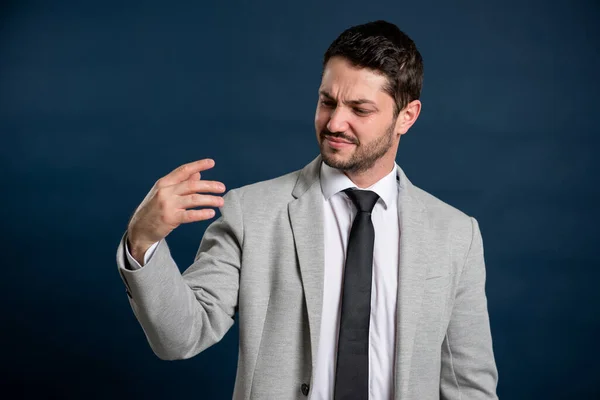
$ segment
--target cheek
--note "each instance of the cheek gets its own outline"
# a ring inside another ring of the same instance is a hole
[[[329,120],[329,116],[328,113],[317,108],[317,110],[315,114],[315,127],[316,127],[320,130],[326,126]]]
[[[378,131],[379,127],[375,124],[363,123],[367,121],[361,121],[361,123],[356,123],[351,126],[352,132],[359,142],[359,146],[368,146],[374,141],[378,139],[382,132]]]

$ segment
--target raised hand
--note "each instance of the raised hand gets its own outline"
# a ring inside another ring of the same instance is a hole
[[[138,260],[152,244],[164,238],[182,223],[189,223],[209,219],[215,215],[215,210],[208,208],[204,208],[196,210],[190,209],[196,207],[223,207],[224,201],[222,197],[202,193],[223,193],[226,188],[222,182],[201,180],[200,172],[214,167],[215,163],[213,159],[203,159],[182,165],[157,181],[135,211],[128,225],[127,235],[133,258]]]

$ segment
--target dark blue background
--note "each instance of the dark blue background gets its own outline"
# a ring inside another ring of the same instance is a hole
[[[0,9],[0,160],[2,273],[1,390],[48,398],[178,398],[227,399],[232,395],[237,357],[237,324],[220,343],[188,361],[162,362],[152,352],[130,308],[116,265],[115,252],[129,217],[156,180],[179,165],[208,156],[216,159],[216,167],[203,176],[222,181],[231,188],[277,176],[305,166],[318,153],[313,124],[323,51],[348,26],[383,18],[395,23],[415,40],[425,60],[423,111],[417,123],[401,141],[397,160],[414,183],[478,219],[483,233],[488,275],[487,289],[501,397],[511,399],[599,399],[600,269],[597,257],[600,192],[598,188],[598,104],[600,61],[600,7],[596,1],[461,1],[452,5],[441,0],[406,2],[278,2],[192,5],[185,2],[7,2]],[[181,270],[191,264],[207,222],[181,226],[167,240]]]

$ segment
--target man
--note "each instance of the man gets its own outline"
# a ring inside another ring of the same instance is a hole
[[[190,358],[219,341],[233,324],[235,311],[239,312],[239,361],[233,397],[237,399],[416,399],[495,399],[497,379],[485,293],[485,270],[482,240],[477,221],[413,185],[395,161],[399,141],[417,119],[421,109],[422,59],[412,40],[391,23],[378,21],[346,29],[325,52],[315,123],[320,154],[302,170],[232,190],[222,196],[195,193],[223,193],[223,183],[200,180],[200,172],[215,165],[211,159],[185,164],[158,180],[132,217],[117,251],[117,263],[134,311],[156,356],[169,360]],[[190,210],[192,207],[220,207],[221,216],[207,228],[193,264],[182,275],[169,252],[165,237],[181,224],[213,217],[212,209]]]

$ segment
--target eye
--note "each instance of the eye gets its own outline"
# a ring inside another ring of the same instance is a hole
[[[333,101],[329,100],[321,100],[321,104],[325,107],[330,108],[335,106],[335,103]]]
[[[354,110],[356,114],[361,115],[366,115],[370,113],[370,110],[363,109],[359,108],[355,108]]]

